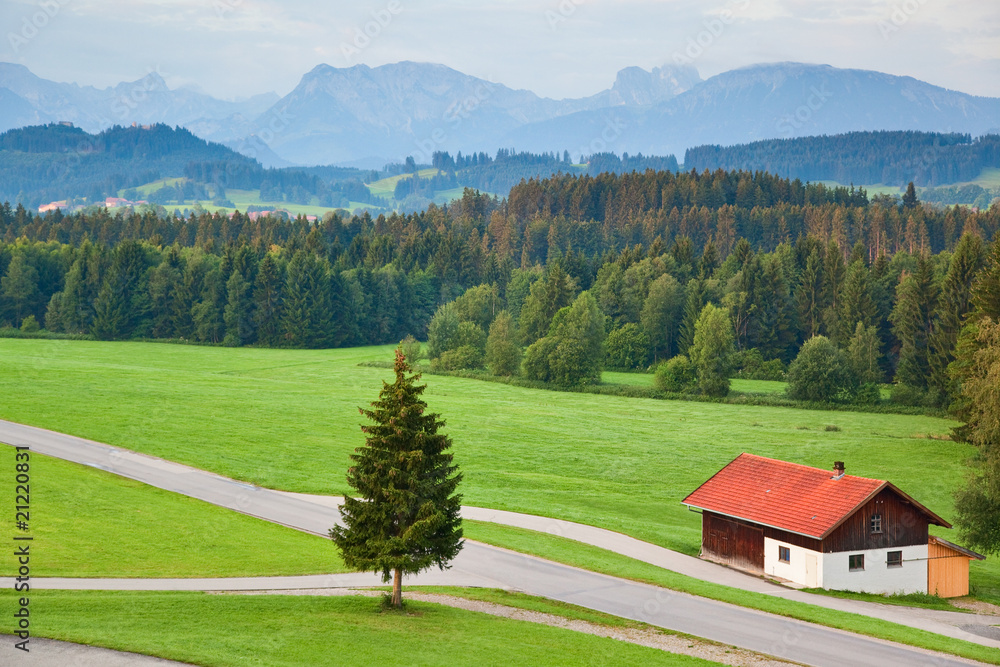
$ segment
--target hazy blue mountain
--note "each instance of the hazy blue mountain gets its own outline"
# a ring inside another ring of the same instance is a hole
[[[404,62],[372,68],[362,64],[343,69],[321,64],[305,75],[296,88],[256,120],[255,132],[278,154],[305,165],[370,159],[399,161],[412,154],[419,161],[430,162],[431,152],[486,149],[496,151],[498,138],[517,127],[596,106],[596,102],[585,100],[552,100],[464,74],[442,65]]]
[[[135,81],[122,83],[105,89],[50,81],[37,76],[20,64],[0,63],[0,89],[7,89],[32,106],[38,118],[30,123],[18,122],[21,114],[10,115],[4,103],[0,115],[0,131],[45,121],[68,121],[90,132],[97,132],[114,125],[165,123],[171,125],[194,126],[207,121],[241,115],[254,118],[274,104],[279,97],[273,93],[258,95],[241,102],[223,101],[202,93],[185,89],[170,90],[160,74],[154,71]]]
[[[93,132],[115,124],[160,122],[187,127],[201,138],[223,142],[269,165],[351,164],[373,168],[411,156],[426,163],[435,150],[494,153],[500,147],[536,152],[569,150],[574,156],[607,151],[681,156],[688,147],[707,144],[740,144],[759,140],[871,130],[914,130],[979,134],[1000,129],[1000,99],[978,97],[938,87],[914,79],[875,72],[793,63],[756,65],[726,72],[702,81],[694,67],[670,65],[648,71],[635,67],[623,68],[609,89],[585,98],[554,100],[467,75],[442,65],[402,62],[373,68],[363,65],[340,69],[322,64],[305,74],[288,96],[260,95],[241,102],[226,102],[194,90],[170,90],[156,71],[136,81],[101,90],[43,80],[18,64],[0,63],[0,131],[26,124],[66,120]]]
[[[563,143],[573,152],[574,147],[606,142],[610,151],[682,155],[687,148],[704,144],[735,144],[773,138],[786,138],[869,130],[911,130],[962,132],[977,135],[1000,129],[1000,99],[977,97],[935,86],[915,79],[862,70],[839,69],[824,65],[777,63],[751,66],[719,74],[666,101],[653,105],[583,111],[564,118],[527,125],[508,133],[504,142],[529,150],[543,150]]]

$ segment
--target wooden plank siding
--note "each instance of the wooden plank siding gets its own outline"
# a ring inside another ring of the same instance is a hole
[[[924,514],[890,488],[885,488],[853,514],[822,541],[822,549],[824,553],[881,549],[894,547],[922,545],[928,543],[928,520]],[[876,534],[871,531],[870,521],[873,514],[881,515],[882,531]]]
[[[764,564],[764,534],[761,527],[748,522],[732,519],[707,511],[703,511],[703,530],[702,555],[707,558],[727,564],[740,569],[763,572]]]
[[[928,545],[928,593],[946,598],[968,595],[969,589],[969,557],[944,545],[931,541]]]

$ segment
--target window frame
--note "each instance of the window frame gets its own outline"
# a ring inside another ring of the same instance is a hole
[[[881,513],[873,513],[870,518],[869,527],[870,525],[870,532],[873,534],[883,534],[883,526],[882,517]]]
[[[893,551],[888,551],[886,557],[886,564],[887,568],[897,568],[903,566],[903,559],[901,550],[895,550]],[[893,557],[894,555],[898,557],[895,560]]]
[[[850,572],[857,572],[865,570],[864,561],[864,554],[850,554],[848,563]]]
[[[778,546],[778,561],[786,564],[790,563],[790,548],[786,546]]]

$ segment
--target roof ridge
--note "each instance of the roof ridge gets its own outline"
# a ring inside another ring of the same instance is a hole
[[[799,463],[766,457],[746,452],[744,452],[736,458],[738,459],[744,456],[766,461],[773,462],[785,466],[793,466],[823,473],[830,475],[831,471],[826,469]],[[881,483],[886,483],[888,480],[849,474],[844,473],[843,478],[849,478],[857,480],[863,480]]]

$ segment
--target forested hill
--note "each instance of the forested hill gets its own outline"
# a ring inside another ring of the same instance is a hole
[[[224,200],[226,188],[259,190],[265,198],[309,203],[316,196],[321,206],[336,207],[355,201],[381,204],[362,183],[363,172],[356,169],[328,169],[322,175],[300,168],[265,169],[256,161],[220,144],[200,139],[184,128],[173,128],[162,124],[126,127],[116,126],[94,135],[70,125],[51,124],[11,130],[0,135],[0,199],[18,201],[32,208],[56,200],[86,199],[88,203],[103,203],[106,196],[118,196],[119,191],[167,178],[186,178],[187,198]],[[175,188],[165,185],[164,191],[151,193],[150,200],[157,203],[186,198],[183,192],[170,192]]]
[[[183,128],[172,128],[163,124],[126,127],[116,126],[94,135],[72,126],[52,124],[11,130],[0,135],[0,199],[19,199],[29,205],[76,197],[86,197],[93,201],[102,201],[107,196],[115,196],[120,189],[136,186],[161,178],[183,176],[185,167],[193,161],[224,161],[247,168],[261,168],[256,162],[224,146],[198,138]]]
[[[775,139],[731,146],[704,145],[688,149],[684,160],[685,168],[765,171],[782,176],[810,181],[833,180],[841,183],[903,185],[911,181],[920,186],[932,186],[974,180],[985,168],[1000,167],[1000,136],[992,134],[973,139],[969,134],[949,134],[906,131],[877,131],[783,139]]]
[[[912,401],[943,403],[949,390],[945,372],[970,305],[973,279],[986,263],[987,243],[998,235],[1000,206],[977,212],[961,206],[943,210],[922,205],[911,192],[901,200],[745,172],[650,172],[557,178],[518,184],[507,202],[469,190],[453,204],[406,215],[340,217],[332,213],[319,222],[205,213],[183,217],[127,210],[32,215],[21,206],[0,205],[0,323],[30,331],[40,324],[53,331],[112,339],[148,337],[276,346],[309,347],[390,343],[412,334],[421,338],[453,330],[455,351],[448,363],[482,365],[482,348],[493,317],[502,308],[509,310],[525,346],[545,336],[558,312],[586,290],[614,365],[636,367],[688,352],[700,314],[712,303],[730,318],[737,348],[783,365],[795,358],[805,340],[822,333],[846,349],[853,345],[859,321],[873,361],[866,374],[895,379],[913,390]],[[1000,283],[1000,246],[995,243],[990,265]]]

